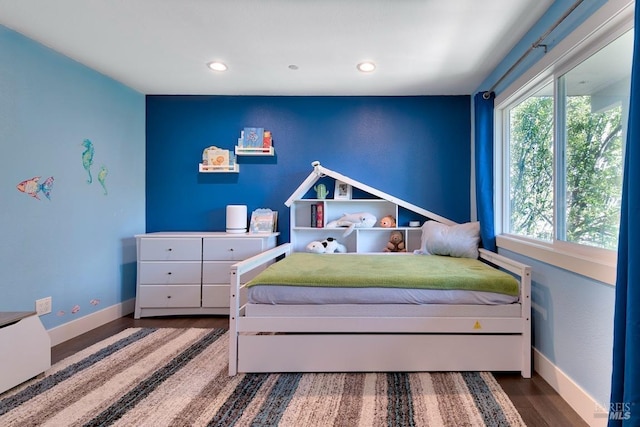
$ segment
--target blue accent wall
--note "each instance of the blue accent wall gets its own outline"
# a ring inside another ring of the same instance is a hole
[[[279,210],[280,242],[288,241],[289,213],[284,202],[312,171],[311,161],[318,160],[323,166],[404,200],[459,222],[470,220],[470,100],[469,96],[415,97],[271,97],[247,96],[147,96],[147,121],[146,218],[148,231],[225,230],[225,205],[246,203],[249,211],[263,207]],[[272,131],[276,153],[275,157],[238,157],[239,174],[198,173],[203,149],[213,145],[232,151],[243,127],[262,127]]]
[[[136,260],[134,234],[144,232],[144,149],[144,96],[7,28],[0,26],[0,142],[2,149],[0,160],[0,219],[2,279],[0,283],[0,311],[33,311],[36,299],[51,296],[53,313],[40,316],[47,330],[135,297]],[[41,190],[36,193],[38,199],[18,189],[18,184],[39,176],[41,185],[49,176],[54,178],[49,200]],[[82,159],[84,139],[92,140],[95,151],[91,169],[93,178],[90,185]],[[102,165],[109,172],[104,179],[107,194],[97,178]]]

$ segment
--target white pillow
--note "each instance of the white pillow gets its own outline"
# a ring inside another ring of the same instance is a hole
[[[462,224],[458,224],[449,226],[435,221],[426,221],[422,227],[422,237],[420,250],[417,252],[428,255],[442,255],[456,257],[461,257],[478,259],[478,248],[480,241],[480,226],[479,222],[471,222]]]

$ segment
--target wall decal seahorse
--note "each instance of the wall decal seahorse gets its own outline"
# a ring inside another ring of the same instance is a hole
[[[90,185],[92,182],[92,177],[90,169],[93,163],[94,149],[92,142],[88,139],[85,139],[82,144],[85,149],[82,154],[82,161],[84,169],[88,172],[88,179],[87,181]]]
[[[106,178],[108,174],[108,169],[103,165],[102,165],[98,173],[98,177],[97,178],[104,190],[104,195],[108,195],[108,193],[105,182]]]

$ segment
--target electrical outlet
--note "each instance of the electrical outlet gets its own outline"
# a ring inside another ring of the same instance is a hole
[[[35,307],[37,314],[38,315],[42,315],[46,314],[51,313],[52,309],[52,297],[47,297],[35,301]]]

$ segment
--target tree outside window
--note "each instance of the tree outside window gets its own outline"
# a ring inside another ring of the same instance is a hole
[[[630,86],[629,81],[633,43],[631,31],[608,45],[567,73],[557,78],[508,110],[509,220],[509,233],[547,241],[558,240],[616,250],[619,226],[623,162],[623,152]]]

